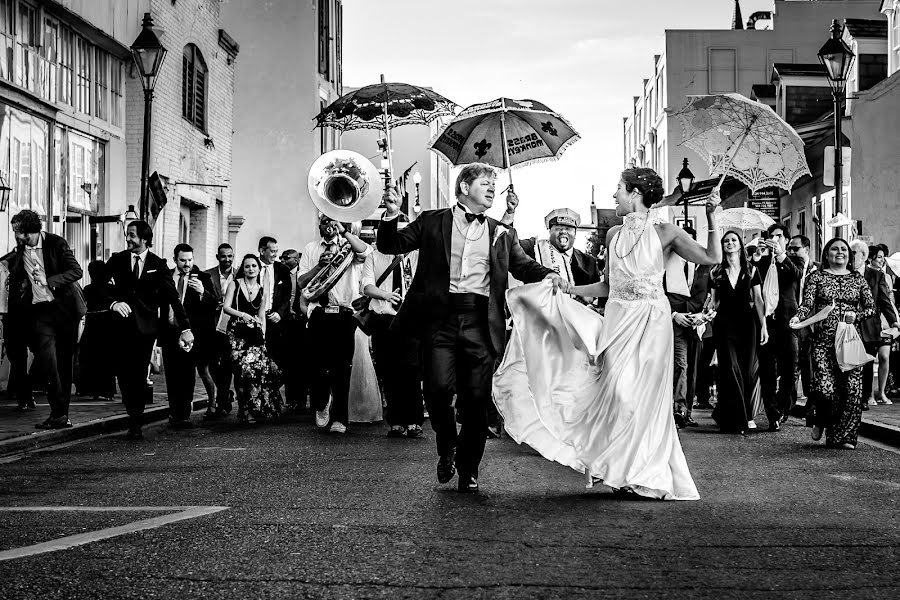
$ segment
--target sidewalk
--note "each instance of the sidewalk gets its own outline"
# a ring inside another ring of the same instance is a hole
[[[0,396],[0,457],[7,456],[96,435],[127,430],[127,416],[119,395],[110,401],[93,401],[87,397],[72,396],[69,415],[74,427],[58,430],[37,430],[34,425],[49,417],[49,407],[43,394],[35,394],[36,410],[21,413],[16,411],[16,403],[4,394]],[[153,403],[146,406],[144,417],[146,423],[165,421],[168,417],[168,406],[164,374],[153,375]],[[205,409],[208,402],[202,382],[197,378],[193,404],[193,411]]]

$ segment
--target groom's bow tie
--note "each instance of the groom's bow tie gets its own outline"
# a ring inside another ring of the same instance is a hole
[[[482,213],[480,214],[476,214],[465,211],[465,210],[461,205],[457,205],[460,210],[463,211],[466,218],[468,223],[470,223],[477,219],[480,223],[484,223],[485,219],[486,219],[486,215]]]

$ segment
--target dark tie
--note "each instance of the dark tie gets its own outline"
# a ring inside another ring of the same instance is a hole
[[[179,276],[179,280],[177,286],[177,288],[179,299],[183,303],[184,299],[185,275],[182,271]]]
[[[140,257],[137,255],[135,255],[134,260],[133,270],[133,274],[136,279],[140,279]]]

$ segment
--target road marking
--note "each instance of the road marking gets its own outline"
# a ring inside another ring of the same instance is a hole
[[[247,449],[244,447],[198,447],[194,449],[201,450],[208,450],[229,451],[244,451]]]
[[[0,507],[0,512],[164,512],[177,511],[163,516],[140,520],[129,524],[65,537],[50,541],[0,552],[0,561],[9,560],[66,549],[139,531],[156,528],[179,521],[196,518],[227,510],[225,506],[139,507],[93,507],[71,506],[44,506],[42,507]]]

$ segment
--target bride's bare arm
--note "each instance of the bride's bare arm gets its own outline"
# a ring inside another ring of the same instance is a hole
[[[684,230],[669,223],[660,224],[659,233],[665,249],[673,251],[685,260],[701,265],[715,265],[720,263],[722,259],[721,248],[718,229],[714,213],[718,203],[708,202],[706,206],[707,224],[708,235],[707,244],[705,248],[689,236]]]
[[[605,263],[603,281],[591,284],[578,286],[571,286],[569,290],[570,294],[587,298],[603,298],[608,297],[609,293],[609,252],[613,251],[609,245],[616,232],[619,230],[620,226],[616,226],[609,230],[606,237],[607,259]]]

